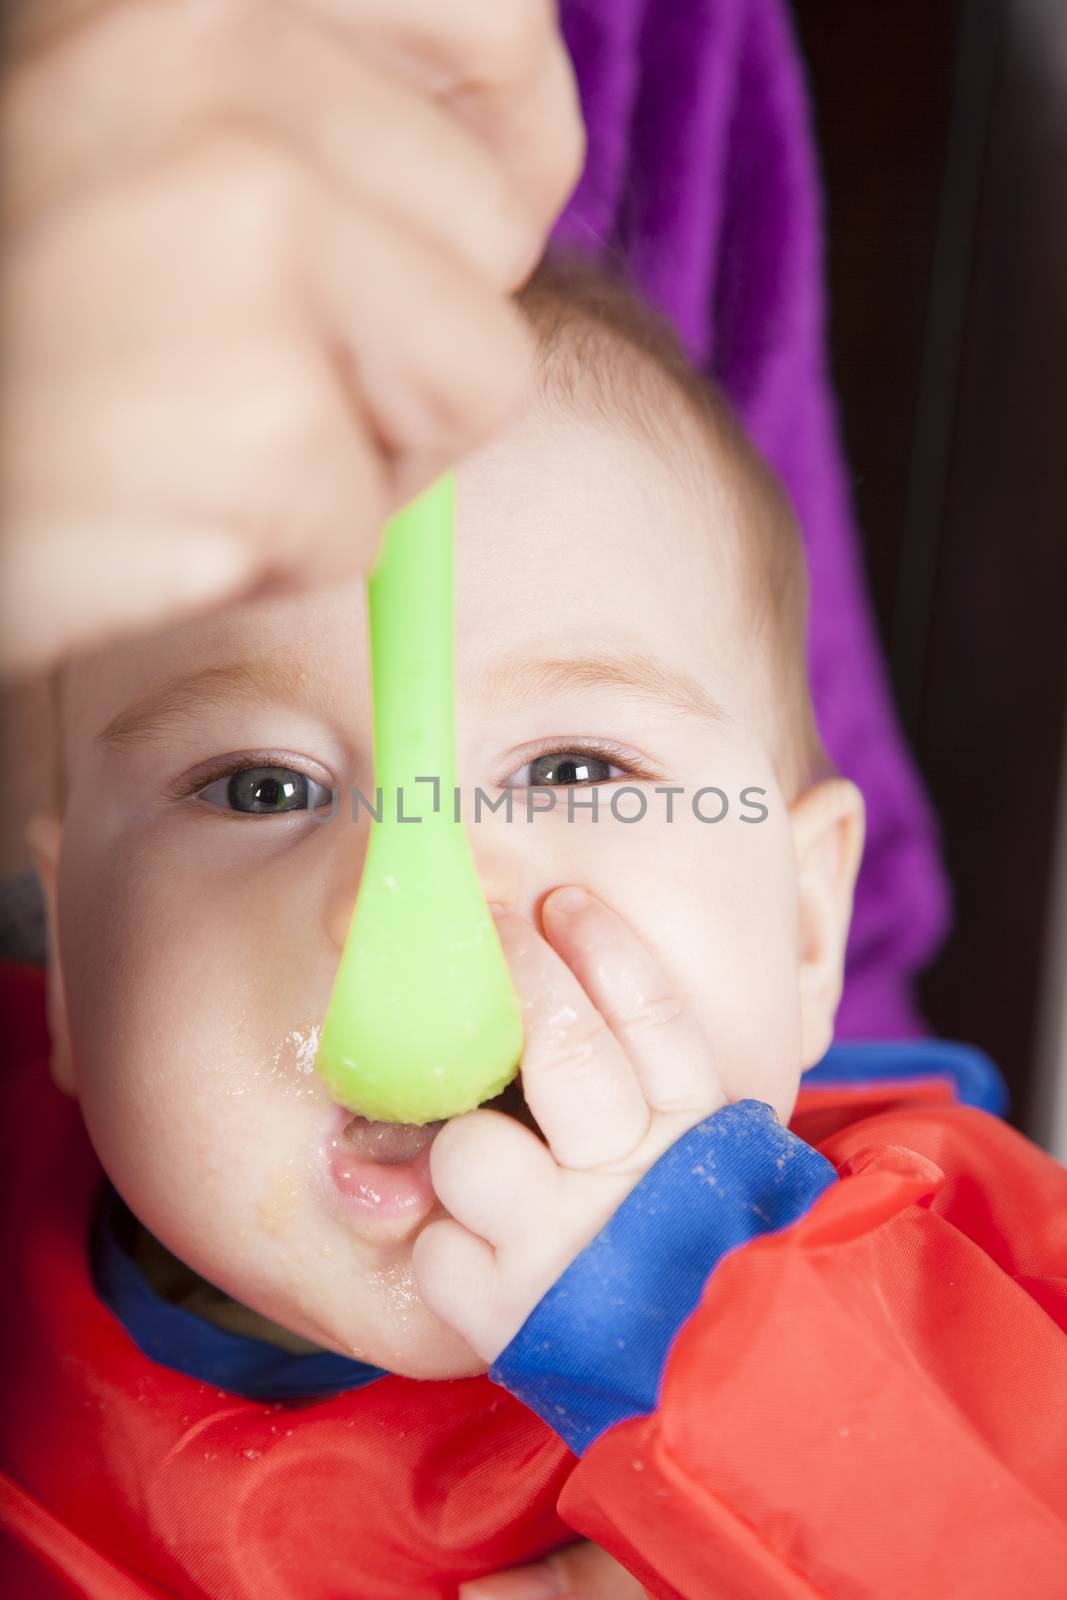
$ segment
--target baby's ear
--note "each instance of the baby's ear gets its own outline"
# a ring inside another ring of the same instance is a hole
[[[843,986],[845,952],[852,910],[853,892],[864,843],[865,817],[863,798],[854,784],[842,778],[832,778],[809,787],[790,807],[797,873],[798,905],[798,970],[802,1033],[802,1068],[816,1064],[832,1043],[834,1021]]]
[[[44,895],[47,923],[47,1019],[51,1045],[51,1073],[56,1084],[64,1093],[77,1097],[61,964],[58,947],[56,912],[56,878],[62,831],[62,820],[52,813],[37,813],[26,826],[25,836]]]

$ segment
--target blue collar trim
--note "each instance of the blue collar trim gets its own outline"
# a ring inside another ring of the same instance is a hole
[[[820,1062],[805,1072],[801,1080],[801,1089],[860,1087],[877,1083],[902,1083],[921,1078],[945,1078],[951,1083],[957,1102],[1003,1116],[1009,1107],[1009,1093],[1004,1079],[991,1059],[979,1048],[953,1041],[923,1038],[900,1041],[847,1041],[833,1045]]]
[[[192,1378],[246,1398],[266,1401],[327,1396],[362,1388],[388,1372],[332,1352],[299,1355],[260,1339],[231,1332],[159,1297],[131,1254],[135,1217],[106,1177],[97,1196],[90,1238],[91,1273],[98,1296],[117,1317],[141,1352],[152,1360]]]

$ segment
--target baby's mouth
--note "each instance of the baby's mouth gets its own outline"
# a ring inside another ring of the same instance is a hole
[[[341,1136],[345,1146],[355,1158],[385,1166],[402,1164],[413,1160],[429,1146],[445,1121],[439,1120],[420,1125],[370,1120],[355,1113],[343,1128]],[[540,1132],[522,1093],[520,1077],[516,1076],[498,1095],[483,1103],[483,1108],[496,1110],[510,1116],[540,1136]]]
[[[419,1126],[409,1124],[371,1121],[356,1113],[342,1130],[341,1139],[354,1158],[385,1166],[399,1165],[414,1160],[432,1141],[444,1122],[438,1121]]]
[[[444,1124],[441,1120],[421,1125],[375,1121],[334,1106],[333,1131],[323,1140],[320,1157],[329,1189],[352,1230],[372,1242],[403,1239],[432,1214],[438,1203],[430,1177],[430,1146]],[[516,1079],[484,1105],[512,1117],[541,1137]]]
[[[431,1142],[445,1121],[439,1120],[420,1125],[370,1120],[356,1113],[343,1128],[341,1138],[356,1158],[382,1165],[398,1165],[415,1159]],[[485,1108],[496,1110],[512,1117],[535,1132],[540,1133],[521,1090],[521,1080],[517,1075],[498,1095],[483,1103]]]

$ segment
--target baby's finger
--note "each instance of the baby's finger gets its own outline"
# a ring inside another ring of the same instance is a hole
[[[495,1253],[485,1241],[472,1235],[457,1222],[447,1218],[429,1222],[418,1235],[412,1247],[412,1263],[421,1299],[435,1314],[461,1334],[476,1349],[487,1306],[493,1305],[497,1284],[497,1265]]]
[[[480,1109],[449,1121],[435,1137],[430,1152],[431,1181],[438,1198],[455,1220],[495,1246],[502,1246],[517,1232],[529,1229],[530,1206],[550,1195],[559,1173],[550,1154],[533,1133],[502,1112]]]
[[[710,1045],[687,1001],[674,990],[650,948],[615,911],[587,891],[573,886],[552,892],[543,903],[542,914],[548,938],[574,972],[625,1051],[651,1108],[664,1113],[696,1111],[706,1115],[724,1100],[714,1066]]]
[[[623,1160],[637,1146],[649,1127],[650,1110],[624,1050],[574,974],[530,922],[507,911],[496,916],[496,925],[522,1002],[526,1036],[522,1068],[523,1094],[559,1165],[581,1171]]]

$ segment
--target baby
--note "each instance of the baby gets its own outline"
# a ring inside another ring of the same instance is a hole
[[[579,1533],[597,1540],[657,1595],[1002,1594],[982,1519],[1015,1517],[1010,1589],[1048,1596],[1067,1556],[1067,1524],[1050,1510],[1057,1444],[999,1421],[975,1443],[972,1408],[1023,1384],[1031,1417],[1067,1367],[1043,1292],[1053,1194],[1067,1202],[1062,1172],[987,1112],[1000,1090],[978,1053],[934,1044],[830,1049],[863,829],[861,795],[829,766],[817,736],[805,670],[806,579],[800,540],[784,495],[715,391],[689,369],[666,330],[620,286],[568,266],[543,268],[520,299],[541,343],[540,384],[521,421],[459,468],[456,574],[458,768],[469,838],[524,1010],[522,1080],[470,1115],[424,1128],[369,1123],[332,1103],[313,1069],[319,1027],[351,916],[370,824],[351,793],[373,797],[369,660],[361,587],[255,593],[238,607],[84,657],[56,685],[61,804],[30,830],[51,919],[47,1004],[53,1081],[76,1102],[104,1178],[53,1093],[35,1116],[65,1131],[20,1166],[16,1192],[55,1195],[56,1164],[67,1174],[56,1234],[78,1287],[64,1317],[23,1246],[27,1315],[15,1341],[26,1378],[4,1419],[4,1467],[62,1528],[47,1559],[70,1575],[77,1540],[156,1595],[453,1596],[460,1580],[534,1558]],[[944,1543],[944,1506],[972,1495],[966,1553]],[[1005,1212],[970,1229],[963,1195],[989,1183]],[[66,1468],[23,1440],[42,1426],[66,1429]],[[882,1543],[897,1550],[891,1585],[878,1587]],[[926,1475],[905,1516],[896,1493]],[[1011,1325],[1017,1358],[989,1342]]]

